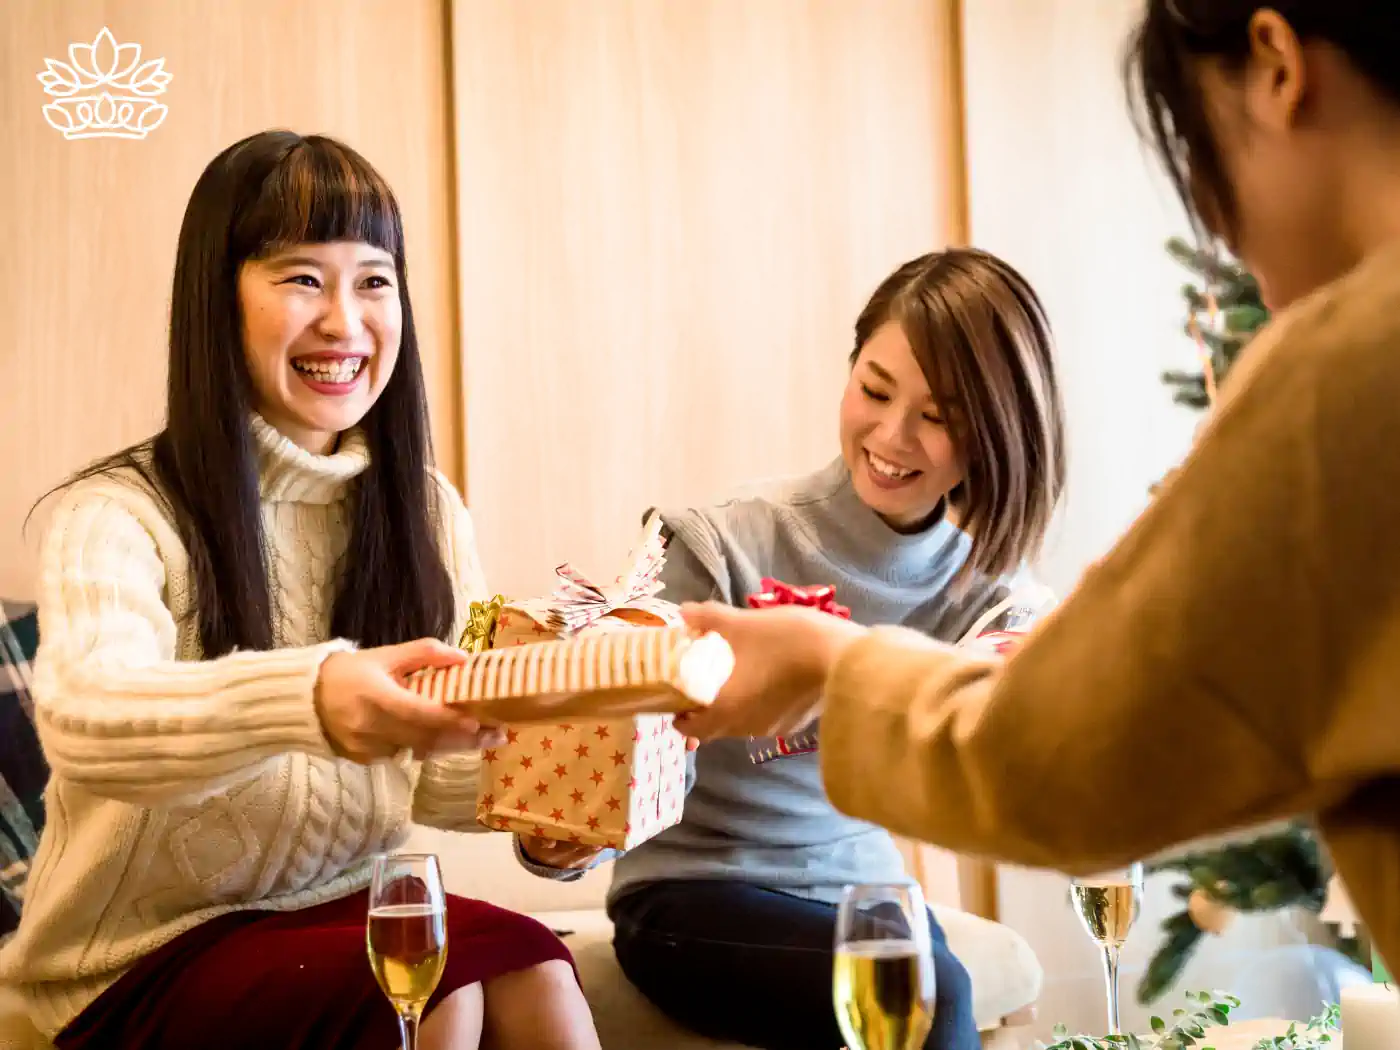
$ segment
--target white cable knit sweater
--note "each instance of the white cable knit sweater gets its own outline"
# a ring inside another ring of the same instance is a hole
[[[271,551],[277,649],[202,661],[185,550],[153,497],[138,481],[99,476],[70,487],[54,510],[41,559],[41,642],[33,684],[39,733],[54,773],[46,797],[48,822],[32,869],[20,928],[0,954],[0,981],[20,984],[37,1027],[52,1038],[134,962],[197,924],[222,913],[243,909],[294,910],[347,895],[367,885],[369,857],[403,842],[410,819],[450,830],[483,831],[474,821],[479,753],[362,766],[333,756],[313,708],[313,689],[323,659],[352,645],[327,638],[336,568],[348,541],[347,486],[369,461],[359,433],[346,434],[337,453],[313,457],[254,417],[253,426],[259,450],[263,522]],[[443,544],[457,593],[459,635],[469,601],[485,595],[469,515],[451,484],[442,484]]]

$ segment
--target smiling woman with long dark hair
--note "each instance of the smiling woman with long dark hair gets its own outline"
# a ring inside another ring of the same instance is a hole
[[[1400,961],[1400,741],[1394,729],[1400,710],[1400,409],[1400,9],[1375,0],[1147,0],[1126,68],[1144,126],[1207,242],[1221,241],[1257,278],[1275,318],[1251,343],[1191,455],[1129,532],[1009,661],[971,657],[898,629],[871,631],[797,610],[745,612],[714,606],[693,611],[693,625],[720,629],[736,649],[737,667],[725,697],[687,727],[700,736],[772,731],[824,710],[823,773],[831,798],[841,810],[940,845],[1032,865],[1090,872],[1123,865],[1184,840],[1281,817],[1316,813],[1330,854],[1384,956]]]
[[[410,820],[474,832],[480,727],[407,691],[406,673],[463,658],[447,643],[461,635],[470,600],[486,596],[467,508],[432,463],[419,352],[408,293],[402,220],[389,186],[358,153],[330,138],[267,131],[234,144],[213,160],[195,185],[180,232],[172,293],[166,426],[152,439],[89,467],[61,490],[42,550],[40,609],[42,632],[33,692],[39,733],[53,768],[47,824],[33,868],[19,930],[0,956],[0,976],[23,991],[35,1023],[62,1048],[296,1047],[383,1050],[396,1042],[394,1013],[374,982],[364,948],[370,858],[404,842]],[[423,1027],[422,1048],[476,1047],[484,1031],[494,1047],[584,1048],[598,1045],[567,949],[539,923],[477,901],[448,899],[448,960]]]

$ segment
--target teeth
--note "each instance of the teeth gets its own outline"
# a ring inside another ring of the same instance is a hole
[[[365,358],[355,358],[339,361],[317,360],[293,360],[292,365],[297,371],[321,382],[336,383],[348,383],[356,377],[364,364]]]
[[[876,473],[891,480],[900,480],[908,477],[917,472],[916,471],[900,467],[875,455],[867,450],[867,455],[871,465]]]

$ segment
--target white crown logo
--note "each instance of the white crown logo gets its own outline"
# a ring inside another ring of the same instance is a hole
[[[69,44],[69,63],[45,58],[46,70],[36,75],[47,94],[59,100],[43,106],[44,119],[68,140],[103,137],[142,140],[165,120],[169,108],[153,98],[163,94],[173,75],[163,70],[164,58],[141,63],[141,45],[119,43],[105,26],[90,44]]]

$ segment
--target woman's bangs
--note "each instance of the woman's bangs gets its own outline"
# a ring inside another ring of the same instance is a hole
[[[403,239],[402,224],[397,202],[387,184],[363,159],[330,140],[309,137],[293,148],[268,176],[252,206],[246,210],[234,229],[233,248],[238,259],[263,257],[297,244],[355,241],[371,244],[401,260]]]

